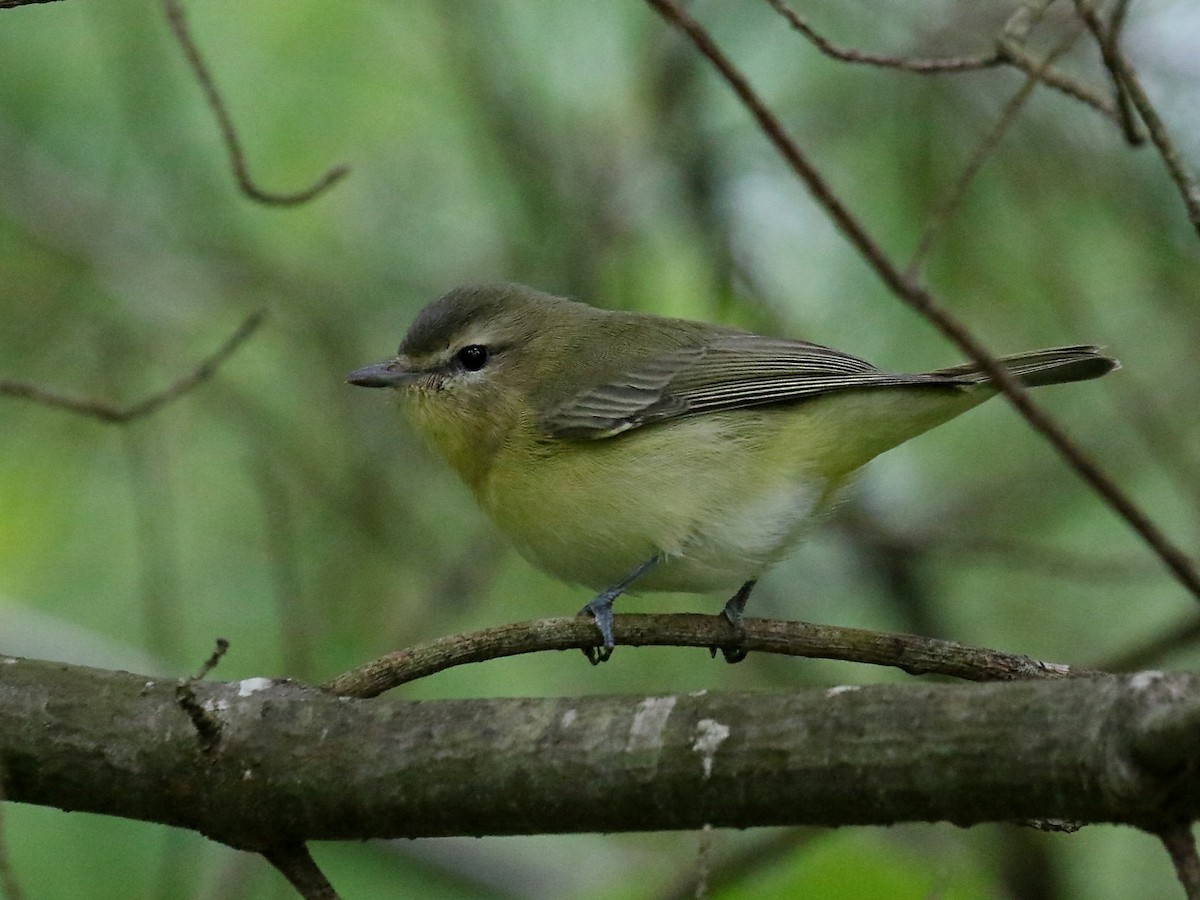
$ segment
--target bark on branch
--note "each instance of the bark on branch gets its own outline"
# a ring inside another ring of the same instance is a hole
[[[1194,748],[1200,745],[1200,675],[1159,674],[966,685],[914,684],[803,690],[788,693],[504,699],[415,702],[388,697],[357,701],[294,683],[253,679],[235,683],[189,682],[187,695],[217,726],[214,733],[197,734],[193,710],[182,709],[175,682],[54,663],[0,658],[0,758],[8,800],[114,815],[192,829],[230,845],[260,851],[310,840],[668,829],[814,824],[837,825],[944,819],[959,823],[1037,819],[1129,823],[1151,830],[1200,816],[1200,785]]]

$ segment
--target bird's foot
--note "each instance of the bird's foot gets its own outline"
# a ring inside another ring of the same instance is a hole
[[[622,594],[641,577],[656,567],[663,559],[657,554],[640,565],[621,581],[598,595],[580,610],[579,616],[589,615],[593,617],[602,639],[602,645],[585,648],[583,652],[592,665],[599,665],[610,658],[615,647],[612,606],[615,599]]]
[[[595,666],[605,662],[611,657],[615,644],[613,632],[613,617],[612,606],[616,595],[607,590],[593,599],[580,610],[579,616],[592,616],[603,640],[601,645],[586,647],[583,651],[589,662]]]
[[[742,585],[735,595],[729,599],[719,615],[724,617],[733,628],[735,638],[740,642],[744,640],[745,632],[743,621],[743,613],[750,594],[756,582],[752,580]],[[748,655],[748,651],[739,647],[710,647],[710,654],[714,659],[719,649],[727,664],[735,664],[744,660]]]

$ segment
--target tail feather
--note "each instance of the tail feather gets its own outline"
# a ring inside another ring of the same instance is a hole
[[[1101,346],[1079,345],[1038,350],[1002,357],[997,360],[1026,387],[1031,387],[1088,380],[1100,377],[1120,367],[1118,360],[1103,354]],[[992,382],[992,377],[973,362],[926,373],[931,376],[952,378],[964,384],[986,384]]]

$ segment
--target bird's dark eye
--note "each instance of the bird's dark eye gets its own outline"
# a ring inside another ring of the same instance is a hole
[[[489,357],[488,348],[482,345],[473,344],[462,347],[458,352],[456,358],[463,368],[469,371],[477,371],[483,368]]]

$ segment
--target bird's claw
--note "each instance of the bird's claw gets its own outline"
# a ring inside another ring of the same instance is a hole
[[[719,615],[724,617],[733,628],[735,637],[739,643],[744,640],[745,632],[743,621],[743,612],[747,601],[755,582],[749,581],[741,587],[735,595],[729,599]],[[710,647],[710,654],[714,659],[719,649],[727,664],[735,664],[744,660],[748,655],[748,651],[740,647],[715,647]]]
[[[615,647],[615,640],[613,632],[613,619],[612,606],[614,598],[602,593],[586,605],[579,611],[579,616],[591,616],[594,620],[602,638],[602,644],[597,646],[590,646],[583,649],[584,654],[592,665],[598,665],[609,660]]]

